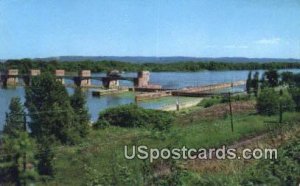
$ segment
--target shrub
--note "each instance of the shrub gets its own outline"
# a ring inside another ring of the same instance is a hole
[[[295,74],[291,72],[283,72],[281,75],[281,82],[282,84],[286,84],[292,87],[294,86],[298,86],[299,88],[300,84],[300,73]]]
[[[280,93],[276,92],[275,90],[270,88],[266,88],[265,90],[264,88],[257,99],[257,109],[258,113],[265,115],[271,115],[275,114],[279,112],[280,106],[282,106],[282,111],[294,111],[295,109],[295,103],[291,95],[288,91],[285,91],[281,90]]]
[[[272,115],[278,113],[279,109],[279,98],[278,100],[279,95],[280,94],[276,93],[274,89],[270,88],[267,88],[263,89],[257,98],[257,110],[259,114],[268,115]]]
[[[206,98],[203,100],[197,105],[202,106],[205,108],[207,108],[216,104],[217,104],[221,103],[222,99],[218,97],[214,97],[210,98]]]
[[[281,95],[279,99],[280,102],[279,102],[282,106],[282,110],[285,111],[294,111],[295,109],[295,103],[291,95],[288,91],[281,91]]]
[[[94,125],[94,128],[98,129],[102,129],[106,128],[110,125],[109,122],[104,119],[102,120],[97,121]]]
[[[249,95],[251,93],[252,81],[252,72],[251,70],[248,74],[248,77],[246,83],[246,91]]]
[[[174,117],[171,113],[164,111],[162,111],[146,109],[141,108],[136,105],[132,104],[128,104],[130,105],[125,105],[114,108],[110,108],[100,113],[99,119],[95,125],[97,127],[105,125],[105,126],[110,125],[124,127],[148,127],[153,128],[159,130],[167,130],[172,122],[174,118]]]
[[[289,89],[289,91],[290,92],[294,102],[296,106],[296,110],[299,111],[300,111],[300,88],[293,88]]]
[[[291,72],[282,72],[281,75],[281,84],[286,84],[291,85],[293,82],[294,74]]]

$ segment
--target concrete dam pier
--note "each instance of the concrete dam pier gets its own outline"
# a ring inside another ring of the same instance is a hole
[[[106,76],[98,76],[92,75],[91,70],[82,70],[77,73],[66,72],[62,69],[58,69],[53,72],[58,82],[65,84],[65,80],[69,80],[73,81],[73,85],[75,86],[87,88],[98,88],[103,87],[104,89],[93,90],[92,95],[95,96],[99,96],[108,94],[112,94],[124,92],[129,90],[133,91],[142,92],[134,97],[136,101],[139,101],[153,99],[169,96],[203,97],[213,95],[213,91],[226,88],[243,85],[247,82],[243,81],[238,81],[229,83],[225,83],[215,84],[193,87],[188,87],[177,90],[171,89],[163,89],[161,85],[150,84],[150,71],[141,71],[137,73],[137,76],[133,77],[123,76],[117,70],[113,70],[106,73]],[[9,69],[1,73],[1,82],[4,87],[21,85],[21,81],[26,86],[31,86],[32,79],[37,76],[41,75],[41,70],[37,69],[31,69],[28,73],[24,74],[20,74],[18,69]],[[121,80],[129,81],[133,83],[133,87],[130,88],[126,87],[120,87],[119,81]],[[102,86],[98,85],[93,85],[91,80],[94,80],[102,82]]]
[[[161,85],[153,85],[149,83],[150,79],[150,71],[142,71],[138,72],[136,77],[126,77],[121,75],[118,71],[114,70],[107,73],[106,76],[96,76],[92,75],[91,70],[82,70],[78,73],[74,75],[74,73],[66,73],[65,70],[59,69],[55,70],[54,74],[58,81],[64,84],[66,79],[72,80],[76,86],[89,88],[95,86],[91,84],[93,80],[101,81],[104,88],[111,89],[119,87],[119,80],[124,80],[133,82],[134,88],[152,89],[151,88],[161,89]],[[37,76],[41,75],[41,71],[38,69],[32,69],[26,74],[20,74],[18,69],[8,69],[7,71],[1,72],[1,76],[0,81],[4,87],[11,86],[16,86],[20,84],[20,80],[21,78],[26,86],[30,86],[33,78]]]

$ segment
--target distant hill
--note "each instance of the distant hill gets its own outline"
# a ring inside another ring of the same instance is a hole
[[[94,61],[110,60],[117,61],[125,62],[140,63],[164,63],[185,62],[189,61],[198,62],[206,62],[213,61],[217,62],[236,63],[258,62],[258,63],[281,62],[300,62],[300,59],[286,58],[256,58],[234,57],[222,57],[218,58],[202,57],[189,57],[179,56],[161,57],[157,57],[129,56],[59,56],[59,57],[37,58],[33,59],[36,60],[42,60],[47,61],[56,60],[62,62],[70,62],[87,60]]]

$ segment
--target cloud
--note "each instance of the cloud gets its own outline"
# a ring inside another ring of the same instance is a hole
[[[263,38],[265,39],[261,39],[254,42],[257,44],[267,45],[271,45],[278,44],[281,40],[281,38],[268,38],[270,39]]]

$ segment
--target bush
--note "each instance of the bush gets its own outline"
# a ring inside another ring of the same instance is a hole
[[[217,104],[221,103],[222,99],[219,97],[214,97],[210,98],[206,98],[203,100],[197,105],[202,106],[205,108],[207,108],[216,104]]]
[[[262,90],[257,99],[257,110],[259,114],[268,115],[273,115],[277,113],[278,113],[279,109],[279,98],[278,100],[279,95],[280,94],[276,93],[274,89],[270,88],[266,88]]]
[[[104,120],[100,120],[98,121],[94,124],[94,128],[98,129],[102,129],[106,128],[110,126],[109,122],[103,119]]]
[[[281,84],[285,84],[290,85],[293,83],[294,79],[294,74],[291,72],[282,72],[281,75]]]
[[[296,110],[299,111],[300,111],[300,88],[292,88],[290,89],[289,90],[289,91],[291,95],[296,106]]]
[[[270,88],[266,88],[265,90],[264,88],[257,99],[257,109],[258,113],[265,115],[270,115],[277,114],[280,110],[280,104],[282,107],[282,111],[294,111],[295,109],[295,103],[291,95],[288,91],[285,91],[281,90],[280,93],[276,92],[275,90]]]
[[[294,111],[295,109],[295,103],[291,95],[288,91],[281,91],[281,95],[279,99],[279,102],[282,106],[282,110],[285,111]]]
[[[120,106],[115,108],[110,108],[100,113],[99,119],[95,125],[96,127],[101,128],[101,126],[106,125],[104,126],[110,125],[124,127],[148,127],[159,130],[167,130],[174,119],[174,117],[171,113],[163,111],[154,110],[146,109],[141,108],[133,104],[129,104],[129,105]]]
[[[286,84],[292,87],[298,86],[299,88],[300,84],[300,73],[295,74],[291,72],[283,72],[281,75],[281,82],[282,84]]]

